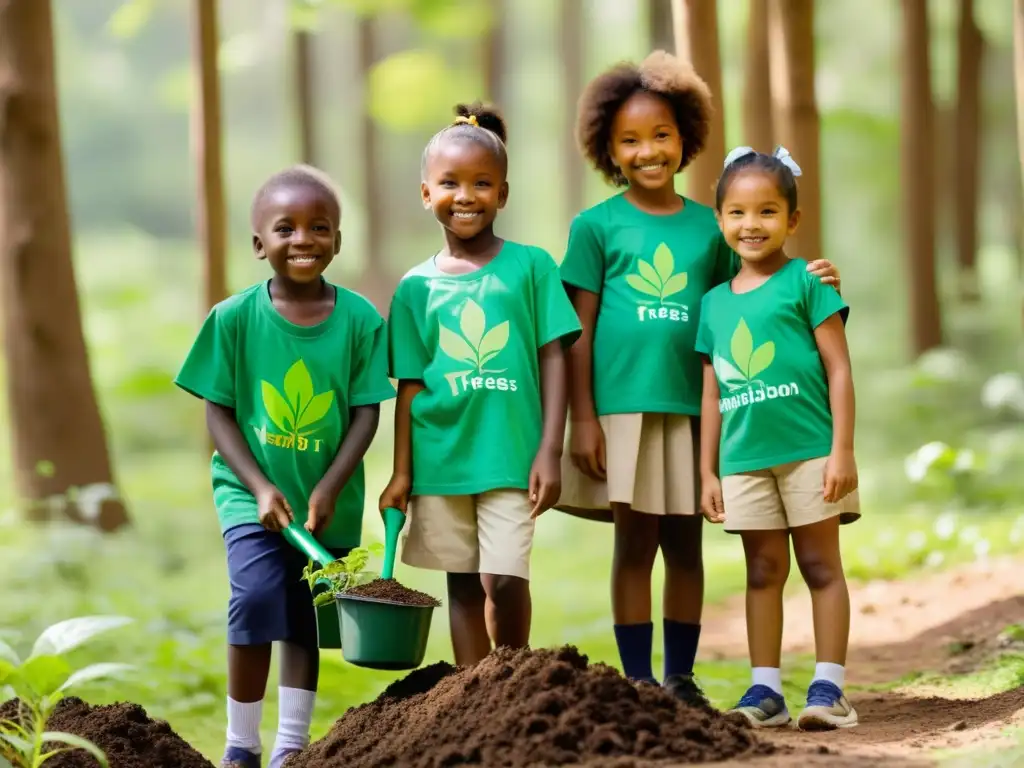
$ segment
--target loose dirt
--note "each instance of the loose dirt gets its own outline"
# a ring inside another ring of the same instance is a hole
[[[385,765],[421,768],[456,765],[481,765],[514,768],[523,766],[580,764],[592,766],[676,765],[774,753],[778,749],[757,741],[749,727],[728,717],[687,707],[659,687],[631,684],[616,670],[602,664],[589,664],[586,656],[570,646],[555,650],[499,650],[473,668],[453,669],[447,664],[434,665],[412,673],[372,702],[347,712],[325,737],[286,763],[286,768],[368,768]]]
[[[211,763],[173,731],[166,721],[150,719],[141,705],[122,703],[104,706],[92,706],[75,697],[68,697],[59,702],[48,722],[47,730],[73,734],[93,742],[106,754],[110,768],[214,768]],[[57,755],[46,762],[46,768],[99,768],[99,763],[85,751],[75,750]],[[0,719],[18,719],[18,701],[9,701],[0,706]]]
[[[348,590],[344,593],[349,595],[393,602],[413,606],[423,606],[438,607],[441,603],[435,598],[422,592],[406,587],[394,579],[376,579]]]

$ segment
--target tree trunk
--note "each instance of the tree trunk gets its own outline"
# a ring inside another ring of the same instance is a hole
[[[1013,11],[1014,70],[1017,116],[1018,152],[1021,171],[1021,180],[1024,185],[1024,0],[1014,0]],[[1022,306],[1022,318],[1024,318],[1024,306]],[[1024,254],[1024,247],[1018,252]]]
[[[658,50],[672,51],[675,45],[673,27],[673,12],[671,0],[648,0],[648,38],[651,51]]]
[[[299,140],[299,153],[302,163],[316,166],[316,148],[315,117],[312,102],[313,74],[314,69],[313,50],[313,35],[305,30],[297,30],[294,35],[294,70]]]
[[[773,127],[768,24],[768,0],[749,0],[749,8],[743,102],[743,118],[744,140],[758,152],[772,152],[774,134]]]
[[[561,0],[560,40],[563,80],[564,125],[562,133],[563,143],[562,153],[565,164],[564,171],[564,189],[565,203],[568,214],[566,221],[583,209],[585,201],[584,186],[585,171],[581,155],[576,146],[574,126],[577,98],[583,89],[584,27],[582,0]]]
[[[221,119],[218,61],[219,42],[216,0],[195,0],[193,14],[193,70],[198,98],[192,113],[193,151],[199,186],[199,206],[197,212],[197,229],[203,251],[204,315],[217,303],[227,297],[225,206],[222,170]]]
[[[128,523],[127,511],[115,488],[104,428],[92,384],[77,295],[62,158],[54,64],[51,3],[47,0],[9,0],[0,3],[0,279],[5,338],[6,379],[17,492],[26,501],[29,519],[44,520],[58,514],[111,531]]]
[[[704,150],[692,163],[687,171],[687,195],[698,202],[710,205],[714,203],[714,190],[725,154],[723,106],[721,94],[722,82],[718,36],[716,0],[672,0],[674,38],[677,55],[691,63],[699,76],[705,80],[712,93],[713,111],[710,131]]]
[[[960,0],[960,15],[958,31],[957,107],[955,118],[955,144],[953,153],[955,173],[954,191],[955,209],[954,216],[960,292],[962,298],[971,302],[980,298],[976,266],[979,189],[978,183],[981,82],[981,72],[984,44],[981,33],[974,20],[974,0]]]
[[[484,83],[486,94],[486,99],[503,110],[507,109],[505,86],[506,54],[506,34],[504,30],[506,19],[506,0],[489,0],[493,17],[491,27],[483,38],[483,49],[480,54],[484,70]]]
[[[810,261],[828,256],[823,252],[820,155],[820,129],[815,90],[814,0],[771,0],[769,8],[770,69],[775,141],[788,149],[803,171],[799,181],[799,202],[802,213],[799,230],[787,243],[787,252]]]
[[[903,20],[903,54],[901,144],[903,193],[911,319],[912,351],[917,356],[942,344],[941,316],[936,275],[935,248],[935,193],[934,108],[930,79],[929,34],[926,0],[902,0]]]

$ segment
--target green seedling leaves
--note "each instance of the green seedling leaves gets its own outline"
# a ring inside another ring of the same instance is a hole
[[[109,764],[104,754],[97,746],[85,739],[69,733],[47,731],[42,734],[43,742],[48,744],[57,743],[63,743],[68,745],[71,749],[65,748],[55,749],[40,756],[39,764],[58,754],[75,749],[81,749],[90,753],[97,761],[102,768],[109,768]]]
[[[21,659],[11,646],[4,641],[0,639],[0,662],[5,661],[15,666],[21,665]]]
[[[272,384],[265,380],[261,382],[262,399],[269,418],[285,434],[296,434],[320,421],[329,413],[334,401],[333,390],[316,394],[312,380],[304,361],[300,359],[293,364],[286,373],[284,379],[284,395]]]
[[[105,662],[91,665],[83,668],[72,673],[58,689],[62,692],[80,685],[97,680],[118,678],[134,669],[133,665]]]
[[[666,243],[662,243],[654,250],[653,263],[637,258],[637,273],[626,275],[626,281],[634,290],[662,301],[684,290],[688,283],[687,273],[672,274],[675,269],[674,256]]]
[[[72,670],[70,666],[62,657],[54,655],[33,656],[21,666],[12,672],[6,681],[15,691],[19,699],[34,700],[49,696],[59,690],[69,677]]]
[[[510,332],[510,326],[507,320],[486,331],[486,317],[483,309],[473,299],[468,299],[463,306],[459,319],[459,334],[442,324],[439,328],[439,345],[444,353],[455,360],[473,366],[475,370],[482,372],[484,366],[501,352],[508,343]]]
[[[33,647],[30,658],[43,655],[62,655],[77,648],[99,634],[131,624],[134,619],[118,616],[90,616],[69,619],[50,626],[39,636]]]
[[[378,574],[367,569],[371,556],[381,556],[385,547],[377,541],[364,547],[356,547],[345,557],[322,566],[310,561],[303,571],[303,577],[314,591],[317,587],[317,582],[324,580],[330,582],[331,590],[314,595],[314,605],[319,606],[332,602],[334,594],[346,591],[362,583],[373,580]]]

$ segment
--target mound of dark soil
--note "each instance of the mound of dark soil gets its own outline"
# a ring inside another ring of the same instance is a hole
[[[405,586],[394,579],[376,579],[370,582],[349,589],[343,594],[388,601],[413,606],[429,606],[436,607],[440,606],[440,602],[432,596]]]
[[[91,706],[77,697],[68,697],[59,702],[48,722],[47,730],[73,734],[93,742],[106,754],[110,768],[213,768],[212,764],[172,730],[166,721],[150,719],[141,706],[129,703],[120,703],[104,706]],[[62,753],[46,761],[45,768],[99,768],[98,762],[82,749]],[[0,706],[0,719],[16,720],[18,716],[18,701],[9,701]]]
[[[694,763],[773,753],[773,746],[759,743],[746,725],[723,716],[690,708],[659,687],[633,684],[608,665],[588,663],[588,659],[571,645],[555,650],[498,650],[474,668],[455,669],[440,663],[416,671],[393,685],[373,702],[348,711],[324,738],[288,760],[285,768],[374,768],[381,765],[414,768],[471,765],[517,768],[540,765],[637,766],[655,763]]]

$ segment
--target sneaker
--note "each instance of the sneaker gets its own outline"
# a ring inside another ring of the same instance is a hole
[[[269,768],[281,768],[286,760],[291,756],[300,752],[302,750],[291,748],[286,748],[282,749],[275,749],[271,756]]]
[[[688,675],[679,674],[666,676],[663,687],[681,701],[689,706],[707,711],[715,711],[705,694],[696,682],[692,674]]]
[[[754,728],[780,727],[788,724],[791,720],[784,697],[766,685],[752,685],[743,696],[735,707],[729,711],[742,715]]]
[[[220,763],[220,768],[261,768],[261,756],[243,749],[235,747],[227,747]]]
[[[841,689],[833,683],[825,680],[814,680],[809,687],[806,706],[798,718],[798,727],[803,730],[830,730],[858,725],[858,715],[844,695]]]

